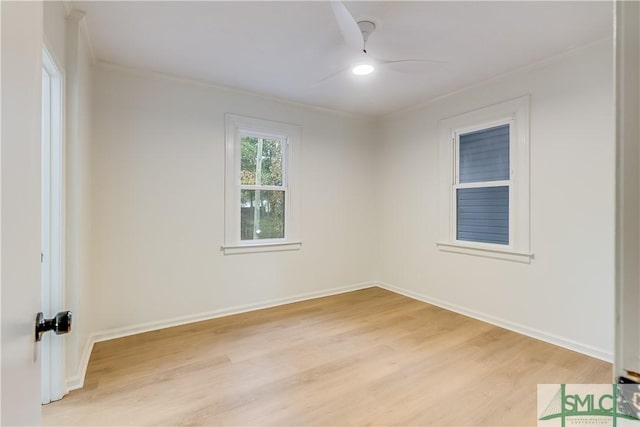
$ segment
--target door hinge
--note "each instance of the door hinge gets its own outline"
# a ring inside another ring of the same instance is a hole
[[[41,251],[41,263],[43,263],[44,257],[44,255]]]

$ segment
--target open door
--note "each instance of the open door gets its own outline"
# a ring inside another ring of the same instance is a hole
[[[640,3],[633,1],[616,1],[616,137],[617,143],[616,216],[616,339],[614,373],[616,378],[627,376],[627,371],[640,372],[640,191],[640,58]]]
[[[1,119],[0,180],[0,225],[1,333],[1,425],[39,425],[41,421],[39,347],[35,341],[35,320],[41,304],[40,239],[41,107],[43,22],[41,2],[13,2],[1,1],[0,5],[1,39],[0,91],[1,95],[0,115]]]

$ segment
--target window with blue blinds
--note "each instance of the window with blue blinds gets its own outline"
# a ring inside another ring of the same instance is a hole
[[[509,180],[509,124],[459,135],[459,182],[463,183]]]
[[[509,212],[510,164],[510,124],[505,124],[458,135],[458,173],[456,189],[456,240],[506,245],[509,245]]]
[[[509,187],[505,186],[495,187],[465,188],[457,190],[457,239],[460,240],[509,245]]]

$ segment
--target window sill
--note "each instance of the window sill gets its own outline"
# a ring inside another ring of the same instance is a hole
[[[529,264],[534,257],[534,253],[527,253],[510,250],[506,250],[480,247],[471,245],[465,245],[457,243],[453,243],[437,242],[436,244],[439,250],[446,252],[458,253],[463,254],[490,258],[499,259]]]
[[[229,255],[251,253],[269,252],[288,251],[298,250],[301,248],[302,242],[284,242],[282,243],[265,243],[241,245],[229,246],[221,246],[221,251],[223,251],[224,255]]]

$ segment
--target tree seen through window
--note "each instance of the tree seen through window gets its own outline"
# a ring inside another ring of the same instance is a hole
[[[284,221],[285,214],[286,190],[283,178],[283,158],[284,144],[282,140],[278,139],[246,135],[241,135],[241,174],[240,178],[241,190],[241,240],[255,240],[284,238],[285,234]]]

